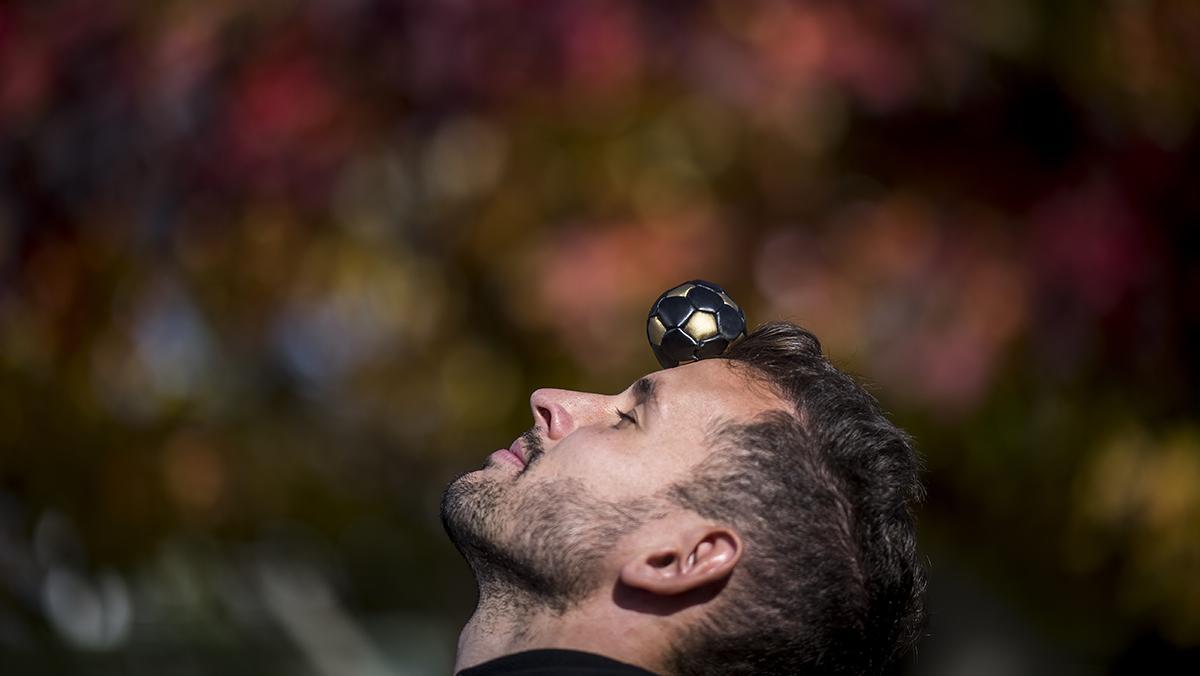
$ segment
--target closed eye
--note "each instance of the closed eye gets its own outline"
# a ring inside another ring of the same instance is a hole
[[[631,423],[636,426],[638,423],[634,409],[628,412],[622,411],[618,408],[614,409],[614,410],[618,417],[618,422],[612,427],[619,428],[626,423]]]

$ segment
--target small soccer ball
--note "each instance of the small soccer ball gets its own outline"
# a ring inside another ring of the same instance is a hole
[[[738,305],[717,285],[701,280],[692,280],[666,291],[652,304],[647,321],[647,336],[653,352],[663,368],[670,368],[683,363],[720,356],[736,341],[745,335],[746,327],[745,315]]]

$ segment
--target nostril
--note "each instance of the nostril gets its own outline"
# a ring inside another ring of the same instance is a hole
[[[542,418],[546,429],[548,433],[551,428],[552,418],[550,410],[548,408],[541,406],[536,407],[538,415]]]

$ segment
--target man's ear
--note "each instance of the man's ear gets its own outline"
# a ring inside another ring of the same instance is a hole
[[[743,547],[740,537],[734,530],[724,526],[705,524],[677,533],[653,546],[642,549],[621,568],[620,579],[625,585],[660,595],[676,595],[696,589],[728,577],[739,562]]]

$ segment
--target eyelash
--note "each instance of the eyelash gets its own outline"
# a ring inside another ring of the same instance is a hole
[[[637,420],[635,416],[631,414],[632,411],[628,412],[622,411],[618,408],[613,409],[620,420],[612,427],[619,428],[622,423],[628,422],[637,425]]]

